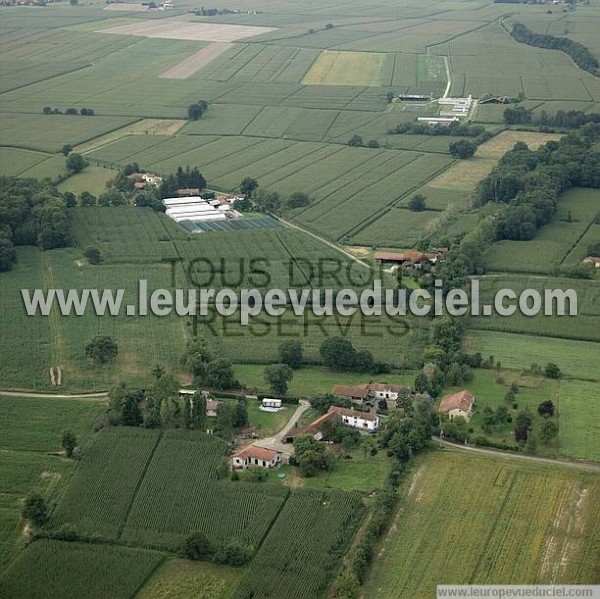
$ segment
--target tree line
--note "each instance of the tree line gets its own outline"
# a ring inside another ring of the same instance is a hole
[[[45,106],[42,111],[44,115],[63,115],[61,114],[70,115],[93,116],[95,115],[94,110],[90,108],[81,108],[78,112],[78,109],[73,107],[67,108],[64,112],[57,108],[53,108],[49,106]]]
[[[44,250],[69,246],[72,240],[70,225],[67,210],[68,203],[65,194],[61,194],[53,184],[32,179],[22,179],[15,177],[0,177],[0,272],[10,270],[17,261],[15,246],[36,245]]]
[[[582,69],[596,76],[600,76],[600,72],[598,60],[586,46],[567,37],[560,37],[547,34],[541,34],[535,33],[521,23],[515,23],[511,31],[511,36],[516,40],[523,43],[537,47],[562,51],[571,57],[574,62]]]
[[[550,141],[536,150],[529,149],[527,145],[520,142],[504,155],[492,171],[478,186],[476,193],[476,203],[481,206],[491,202],[501,205],[502,209],[496,214],[493,233],[494,240],[531,240],[539,228],[550,221],[555,212],[560,193],[571,187],[600,188],[600,152],[594,150],[594,144],[600,136],[600,124],[589,123],[577,133],[570,134],[557,141]]]
[[[588,124],[600,124],[600,114],[596,113],[587,114],[582,111],[576,110],[569,111],[559,110],[554,114],[550,114],[543,110],[538,114],[522,106],[513,108],[509,107],[504,110],[503,117],[504,122],[509,125],[518,124],[531,124],[540,126],[540,129],[554,127],[561,128],[578,129]]]

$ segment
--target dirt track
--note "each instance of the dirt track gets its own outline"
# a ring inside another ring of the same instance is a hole
[[[185,79],[192,75],[232,47],[234,45],[229,42],[215,42],[186,58],[179,63],[165,71],[159,76],[160,78],[175,79]]]

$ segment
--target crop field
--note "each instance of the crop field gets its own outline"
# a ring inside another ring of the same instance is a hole
[[[239,540],[256,547],[270,526],[286,496],[286,489],[266,485],[258,488],[242,483],[238,484],[217,480],[217,470],[227,448],[225,443],[217,438],[187,431],[169,431],[164,434],[151,430],[118,428],[101,430],[86,450],[81,465],[54,513],[50,524],[51,528],[69,525],[88,535],[98,535],[106,539],[122,539],[126,542],[144,546],[161,546],[175,551],[190,532],[201,532],[216,541]],[[213,518],[215,513],[222,514],[218,519]]]
[[[216,481],[217,470],[227,448],[221,440],[194,432],[180,431],[170,431],[165,434],[147,467],[125,521],[122,537],[125,541],[146,546],[151,545],[165,546],[176,550],[187,534],[201,532],[211,539],[227,541],[237,540],[254,547],[258,546],[286,497],[286,490],[268,485],[257,487],[250,484]]]
[[[157,263],[167,259],[177,258],[178,254],[171,236],[173,234],[186,235],[169,218],[148,208],[122,207],[84,207],[71,210],[76,242],[81,249],[92,246],[100,250],[104,263]]]
[[[103,402],[96,399],[51,399],[0,397],[0,407],[5,417],[0,424],[0,450],[18,450],[32,452],[40,452],[61,451],[61,435],[64,430],[69,429],[75,433],[81,446],[85,444],[94,422],[102,410]]]
[[[55,541],[39,540],[27,547],[0,577],[0,595],[7,597],[19,597],[23,599],[64,599],[65,589],[80,599],[96,599],[100,597],[115,599],[130,599],[163,560],[164,556],[161,553],[123,547],[94,545]]]
[[[303,80],[303,84],[330,85],[356,85],[377,86],[383,83],[383,71],[386,60],[386,55],[382,53],[373,53],[324,51],[315,62]]]
[[[271,32],[274,28],[240,26],[236,25],[214,24],[196,22],[188,22],[174,18],[152,21],[148,20],[126,25],[121,25],[111,28],[102,28],[101,33],[108,34],[129,35],[156,38],[216,42],[231,42]]]
[[[360,521],[362,514],[360,495],[337,491],[331,492],[296,490],[291,495],[233,596],[238,599],[249,597],[285,597],[291,599],[312,599],[324,596],[338,565],[344,550]]]
[[[50,159],[50,155],[42,152],[26,150],[16,148],[2,147],[0,150],[0,175],[5,176],[19,176]]]
[[[471,352],[479,352],[486,358],[491,355],[505,368],[517,370],[528,368],[534,363],[543,366],[549,362],[558,364],[565,376],[581,379],[600,379],[596,356],[600,350],[598,343],[537,336],[533,334],[529,335],[485,331],[469,330],[465,344]]]
[[[5,388],[22,387],[35,388],[49,384],[48,368],[52,365],[50,361],[50,326],[47,318],[39,315],[27,317],[19,290],[23,288],[32,289],[43,287],[41,255],[37,248],[23,247],[18,249],[18,267],[6,273],[2,273],[2,285],[0,285],[0,308],[3,314],[10,314],[11,318],[3,318],[2,327],[3,340],[0,364],[0,377]]]
[[[78,469],[67,490],[53,514],[50,526],[55,529],[65,525],[75,526],[81,533],[91,535],[96,534],[108,539],[116,539],[132,500],[144,474],[148,462],[155,451],[160,439],[159,431],[140,429],[122,429],[102,429],[95,437],[93,443],[86,448]]]
[[[57,115],[32,114],[28,115],[16,114],[3,114],[0,120],[0,138],[3,144],[29,149],[56,152],[65,144],[76,145],[113,129],[121,128],[129,123],[131,119],[124,117],[112,117],[96,116],[92,117]],[[38,109],[41,114],[42,105]]]
[[[481,304],[492,304],[495,293],[501,289],[511,289],[518,295],[526,289],[536,289],[543,295],[545,289],[574,289],[577,294],[578,312],[576,316],[568,316],[568,303],[566,315],[550,319],[542,313],[536,316],[525,316],[518,311],[509,318],[496,315],[483,318],[473,318],[470,322],[471,327],[479,330],[494,331],[505,333],[517,333],[586,341],[600,341],[596,324],[600,311],[600,285],[599,281],[576,280],[572,279],[506,274],[508,275],[489,275],[481,280]]]
[[[411,478],[406,481],[403,491],[402,507],[385,541],[367,584],[365,595],[371,598],[426,599],[434,593],[436,584],[463,584],[466,579],[475,584],[527,584],[593,583],[598,559],[599,512],[596,508],[600,492],[600,477],[564,469],[548,468],[449,451],[426,455]]]
[[[600,462],[600,444],[598,440],[596,424],[600,415],[600,383],[596,382],[592,383],[585,381],[561,381],[559,393],[559,407],[561,414],[559,436],[559,448],[562,455],[578,459]]]

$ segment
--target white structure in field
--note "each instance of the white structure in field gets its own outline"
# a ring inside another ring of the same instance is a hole
[[[442,108],[440,112],[440,117],[452,117],[463,118],[468,117],[475,103],[471,95],[466,98],[439,98],[438,103]]]
[[[198,196],[189,196],[191,197],[171,198],[167,198],[162,201],[166,209],[166,214],[173,220],[178,223],[186,221],[196,222],[223,221],[227,219],[227,213],[231,211],[233,215],[230,203],[217,202],[216,204],[213,200],[206,200]]]
[[[268,398],[263,398],[262,403],[262,407],[265,408],[281,408],[282,404],[282,400],[280,399]]]

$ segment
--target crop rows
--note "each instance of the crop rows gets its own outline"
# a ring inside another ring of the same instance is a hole
[[[235,599],[278,597],[290,599],[316,599],[323,596],[331,582],[339,562],[362,516],[362,507],[360,495],[336,491],[329,493],[318,491],[299,490],[293,492],[266,538],[247,573],[233,595]]]
[[[65,542],[40,540],[28,546],[7,569],[0,578],[0,597],[18,597],[22,599],[63,599],[68,588],[68,594],[79,599],[96,599],[103,597],[114,599],[130,599],[136,592],[148,576],[157,568],[164,558],[161,553],[114,546],[88,545]]]
[[[576,580],[582,584],[594,577],[594,546],[598,538],[598,512],[594,507],[600,488],[597,478],[567,470],[547,469],[487,458],[454,453],[429,456],[417,474],[406,485],[402,511],[387,537],[365,591],[367,597],[378,593],[403,599],[424,599],[434,593],[436,584],[462,584],[466,579],[475,584],[518,584],[533,580],[546,584]]]

